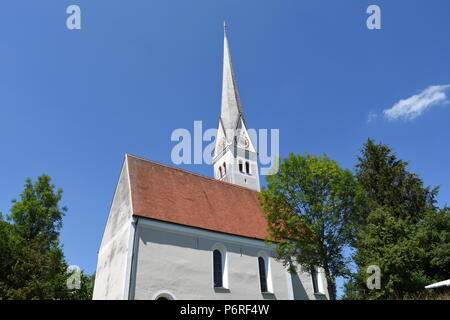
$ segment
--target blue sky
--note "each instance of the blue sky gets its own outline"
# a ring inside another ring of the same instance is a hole
[[[394,1],[343,1],[169,0],[135,1],[101,0],[40,1],[6,0],[0,4],[0,212],[8,213],[11,199],[18,197],[26,177],[34,178],[43,173],[50,175],[57,186],[64,189],[63,204],[69,207],[62,233],[65,253],[70,264],[76,264],[90,273],[95,272],[97,251],[124,155],[128,153],[171,165],[170,152],[175,143],[170,141],[171,132],[177,128],[193,129],[193,120],[203,120],[203,127],[216,127],[220,109],[223,36],[222,22],[227,19],[232,58],[247,124],[253,128],[278,128],[280,132],[280,149],[282,158],[290,152],[319,154],[326,153],[344,167],[352,168],[363,142],[369,137],[390,145],[402,159],[410,161],[410,169],[420,174],[427,185],[441,185],[439,199],[441,206],[450,202],[450,147],[448,88],[444,86],[450,84],[450,44],[448,40],[450,3],[446,0]],[[82,13],[82,30],[66,29],[66,8],[73,3],[79,5]],[[366,8],[372,4],[380,5],[382,15],[382,30],[368,30]],[[207,165],[180,165],[185,169],[212,176],[212,168]],[[382,112],[396,106],[402,116],[392,119]]]

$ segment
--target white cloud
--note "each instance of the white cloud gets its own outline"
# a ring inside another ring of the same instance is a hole
[[[367,119],[367,123],[370,123],[376,120],[378,116],[376,113],[372,112],[371,111],[368,115]]]
[[[385,117],[389,120],[403,119],[407,120],[411,120],[419,116],[426,110],[433,106],[446,104],[450,102],[447,98],[445,91],[450,88],[450,84],[445,85],[441,85],[431,86],[427,88],[421,92],[406,99],[399,101],[390,108],[383,111]]]

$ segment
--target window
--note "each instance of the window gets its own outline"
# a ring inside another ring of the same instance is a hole
[[[213,266],[212,275],[212,279],[214,289],[219,289],[219,291],[224,290],[228,290],[227,253],[226,247],[222,243],[217,243],[212,246],[213,259],[212,268]]]
[[[217,249],[213,251],[213,259],[214,279],[214,287],[223,287],[223,278],[222,259],[222,253]]]
[[[311,273],[313,286],[314,292],[314,294],[317,294],[324,295],[325,289],[322,275],[323,275],[322,270],[324,270],[317,267],[313,267],[313,269]]]
[[[241,160],[239,160],[239,170],[240,172],[244,172],[243,169],[243,164]]]
[[[155,300],[175,300],[175,296],[173,294],[166,291],[160,291],[154,295],[153,298]]]
[[[260,251],[258,254],[258,267],[259,273],[260,287],[261,293],[266,294],[273,294],[273,287],[271,274],[270,267],[270,260],[268,253],[264,251]]]
[[[219,167],[219,175],[221,179],[223,175],[222,171],[222,167]]]
[[[224,161],[223,165],[224,171],[224,175],[226,175],[227,171],[226,167],[226,163]]]
[[[318,277],[316,269],[314,268],[311,273],[313,285],[314,293],[318,293],[320,292],[319,289]]]
[[[259,271],[260,282],[261,292],[268,292],[267,279],[266,269],[266,265],[265,261],[263,257],[258,257]]]
[[[249,174],[250,174],[250,167],[249,162],[245,162],[246,173]]]

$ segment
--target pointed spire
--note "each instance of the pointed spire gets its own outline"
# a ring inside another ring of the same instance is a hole
[[[235,130],[239,122],[239,120],[242,115],[242,109],[233,70],[232,65],[226,30],[227,28],[226,22],[224,20],[224,50],[223,73],[222,95],[221,106],[221,119],[225,130]]]

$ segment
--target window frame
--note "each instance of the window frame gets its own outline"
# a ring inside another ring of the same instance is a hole
[[[216,243],[212,248],[212,285],[214,289],[228,289],[228,279],[227,256],[227,252],[226,248],[223,244],[219,243]],[[217,250],[221,255],[221,273],[222,277],[221,286],[216,286],[215,271],[215,263],[214,252]]]
[[[177,300],[174,294],[171,292],[167,290],[161,290],[163,291],[159,291],[154,295],[152,300],[160,300],[158,299],[165,300]]]
[[[311,276],[314,294],[319,295],[325,295],[324,290],[324,286],[322,276],[322,274],[319,268],[317,267],[313,267],[313,269],[311,273]]]
[[[258,268],[259,272],[260,288],[261,292],[264,293],[268,292],[267,276],[266,269],[266,263],[263,257],[259,256],[258,259]]]
[[[270,256],[266,253],[268,252],[260,251],[258,254],[257,265],[258,263],[258,275],[260,291],[263,294],[274,294],[270,262]],[[260,268],[260,261],[263,261],[264,265],[265,281],[266,287],[266,291],[263,290]]]
[[[221,251],[218,249],[214,249],[213,252],[213,284],[214,288],[219,288],[223,287],[223,272],[222,263],[223,259]],[[221,261],[216,261],[219,260]]]

